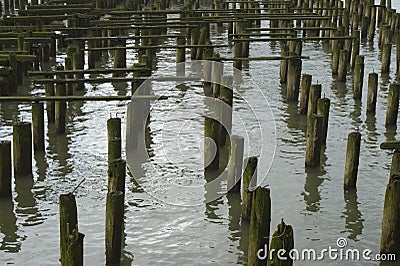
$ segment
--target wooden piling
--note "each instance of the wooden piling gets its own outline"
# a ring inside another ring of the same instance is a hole
[[[318,166],[320,163],[320,159],[322,140],[322,135],[323,117],[314,113],[309,117],[307,119],[307,127],[306,142],[306,146],[305,167],[311,167]]]
[[[51,123],[55,121],[55,102],[53,101],[46,101],[46,106],[47,120],[50,124]],[[55,92],[54,85],[53,83],[46,83],[45,86],[45,95],[48,96],[55,96]]]
[[[302,64],[302,62],[300,58],[293,58],[289,60],[288,59],[287,68],[287,101],[297,101],[298,99],[300,83]]]
[[[394,173],[390,178],[388,184],[386,188],[384,206],[382,220],[382,229],[381,234],[380,253],[381,255],[386,254],[395,254],[397,260],[400,255],[400,230],[399,226],[400,222],[400,177],[399,173]]]
[[[32,174],[32,141],[31,122],[26,122],[18,121],[13,123],[13,156],[14,174],[15,176],[30,175]]]
[[[359,161],[360,150],[361,138],[361,134],[358,132],[351,132],[348,136],[346,156],[344,175],[344,189],[347,190],[355,189],[356,187],[358,169]]]
[[[318,100],[317,107],[317,114],[322,116],[323,117],[322,122],[322,129],[321,140],[321,144],[325,145],[326,143],[328,128],[329,115],[330,105],[330,99],[326,98],[322,98]]]
[[[117,118],[111,118],[107,120],[108,150],[108,162],[110,163],[117,159],[121,158],[121,119],[116,117]]]
[[[58,135],[65,132],[66,110],[66,102],[62,100],[58,100],[60,101],[55,101],[55,131]],[[66,96],[66,84],[64,83],[56,83],[55,94],[55,96]],[[65,79],[65,74],[57,74],[56,76],[56,80],[61,80]],[[60,65],[56,67],[56,70],[61,71],[65,70],[63,66]]]
[[[272,236],[269,250],[276,250],[272,255],[267,257],[269,266],[289,266],[293,265],[293,259],[289,256],[284,256],[285,260],[279,258],[278,251],[283,249],[287,252],[284,254],[289,254],[294,247],[294,234],[292,226],[284,223],[283,218],[280,224],[278,224],[277,229]]]
[[[392,157],[390,172],[390,173],[389,177],[394,175],[395,173],[399,173],[400,171],[400,150],[396,149],[395,149],[393,154]]]
[[[378,74],[376,73],[370,73],[368,79],[368,85],[367,104],[367,113],[371,113],[375,114],[377,97],[378,83]]]
[[[331,66],[332,70],[332,74],[334,75],[338,73],[339,63],[340,52],[340,48],[338,46],[334,46],[332,49],[332,62]]]
[[[43,103],[39,102],[35,102],[33,103],[32,104],[32,122],[33,144],[33,148],[35,152],[38,151],[44,151],[45,149],[44,132],[44,110]]]
[[[370,42],[372,42],[375,35],[376,21],[376,8],[377,7],[373,6],[371,8],[371,17],[369,27],[368,34],[368,38]]]
[[[236,41],[234,42],[233,53],[233,57],[236,58],[242,58],[242,42],[238,41]],[[240,60],[234,60],[233,63],[233,67],[239,70],[242,70],[242,61]]]
[[[309,95],[308,100],[307,117],[309,117],[313,114],[317,113],[317,109],[318,101],[321,97],[321,92],[322,88],[321,84],[312,84],[310,87]]]
[[[246,220],[250,219],[251,212],[252,208],[252,190],[248,189],[252,186],[251,181],[256,179],[257,177],[257,170],[258,158],[254,156],[247,158],[245,165],[246,165],[245,170],[243,174],[242,187],[242,219]]]
[[[385,126],[394,126],[397,124],[397,120],[399,104],[399,96],[400,84],[390,84],[389,89],[387,104],[386,118],[385,122]]]
[[[364,57],[365,56],[357,55],[354,69],[353,74],[353,98],[357,100],[361,100],[362,95],[362,91],[364,76]]]
[[[280,83],[282,84],[286,84],[287,80],[288,66],[288,60],[284,59],[283,58],[280,62]],[[288,56],[289,54],[289,48],[286,44],[282,44],[281,47],[281,56],[284,57]]]
[[[299,113],[302,114],[307,114],[308,107],[308,103],[310,87],[312,82],[312,76],[308,74],[303,74],[301,81],[300,90],[300,94]]]
[[[126,68],[126,49],[115,49],[114,52],[114,68]],[[117,46],[118,47],[125,47],[125,41],[120,40]],[[120,73],[116,72],[114,72],[113,75],[115,77],[121,75]]]
[[[204,148],[204,164],[206,170],[213,169],[218,169],[219,167],[220,144],[220,125],[218,121],[214,119],[209,117],[205,117],[204,134],[205,139]]]
[[[77,228],[78,224],[76,201],[75,196],[71,193],[66,194],[61,194],[59,197],[60,226],[60,260],[62,265],[72,265],[67,263],[68,259],[68,252],[69,238]],[[80,265],[84,264],[82,262]]]
[[[12,175],[11,156],[11,141],[6,141],[2,140],[4,141],[0,141],[0,198],[5,197],[10,197],[12,196],[11,187],[12,183],[11,182]]]
[[[392,44],[390,43],[387,43],[383,44],[381,59],[382,63],[381,68],[381,73],[384,74],[389,73],[390,69],[391,55]]]
[[[179,77],[179,75],[184,75],[185,73],[185,63],[184,65],[186,55],[185,54],[185,48],[177,48],[176,53],[176,73]],[[178,46],[182,46],[186,45],[186,38],[182,36],[177,38],[177,44]]]
[[[270,227],[271,213],[271,206],[270,189],[265,187],[258,187],[253,191],[251,213],[249,233],[248,258],[248,265],[265,265],[266,261],[259,260],[257,256],[259,249],[264,249],[269,250]]]
[[[108,192],[113,191],[120,191],[124,193],[125,193],[125,187],[126,167],[126,161],[121,158],[117,158],[110,162],[108,172]]]
[[[121,256],[121,240],[123,232],[124,203],[124,193],[120,191],[111,191],[107,193],[106,206],[106,231],[105,235],[106,255],[106,260],[107,264],[112,263],[119,263]]]
[[[229,193],[235,193],[240,192],[243,163],[244,143],[244,137],[236,135],[231,135],[231,145],[229,157],[228,171],[227,182],[227,189]]]
[[[342,82],[346,81],[347,68],[348,62],[347,60],[348,52],[347,50],[340,50],[339,58],[338,75],[337,79]]]

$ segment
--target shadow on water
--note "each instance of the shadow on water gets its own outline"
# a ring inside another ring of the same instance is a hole
[[[309,167],[305,168],[306,178],[304,186],[304,192],[300,193],[303,195],[306,206],[305,210],[309,212],[318,212],[320,209],[320,202],[321,198],[319,190],[319,186],[322,184],[325,178],[321,177],[326,174],[325,166],[327,158],[325,154],[325,147],[322,147],[321,154],[321,161],[320,166],[314,167]]]
[[[16,216],[14,212],[14,204],[12,198],[0,198],[0,233],[4,235],[1,241],[0,246],[0,250],[4,250],[10,252],[19,252],[21,249],[21,241],[24,240],[22,237],[17,234],[18,228],[16,224],[17,220]]]
[[[237,264],[243,264],[247,263],[247,258],[248,236],[248,222],[241,222],[241,193],[227,193],[228,209],[228,215],[229,219],[228,228],[230,232],[229,239],[231,243],[237,243],[237,248],[240,252],[238,255]]]
[[[33,184],[33,176],[29,175],[24,176],[15,176],[15,189],[17,196],[15,200],[17,204],[16,209],[16,213],[18,217],[24,219],[24,222],[20,223],[21,225],[26,226],[32,226],[37,225],[43,223],[45,219],[38,210],[37,203],[32,192]]]
[[[357,240],[357,236],[362,234],[362,229],[364,228],[363,224],[364,218],[363,220],[362,215],[358,208],[359,203],[357,200],[357,191],[355,188],[354,190],[346,191],[344,193],[345,208],[343,212],[343,214],[345,217],[345,224],[346,232],[348,232],[349,233],[348,238],[356,241]]]
[[[58,171],[61,176],[64,176],[72,172],[73,168],[70,160],[71,156],[69,152],[69,145],[71,140],[70,137],[67,137],[67,134],[55,134],[55,128],[54,124],[48,124],[48,145],[47,149],[49,155],[52,155],[52,159],[59,163]]]
[[[332,82],[331,86],[331,90],[338,99],[340,100],[340,104],[343,106],[347,105],[346,97],[347,93],[347,86],[345,82],[339,82],[334,79]]]
[[[34,158],[36,162],[36,172],[38,176],[37,179],[39,181],[44,181],[46,176],[46,172],[48,167],[48,164],[46,160],[46,156],[45,152],[41,151],[39,151],[34,153]]]
[[[362,123],[361,116],[361,110],[362,104],[361,106],[361,101],[357,100],[354,105],[354,109],[350,114],[350,116],[352,120],[351,124],[353,124],[351,125],[357,129]]]
[[[305,134],[306,134],[307,122],[307,116],[305,115],[300,115],[299,112],[298,107],[298,103],[296,102],[288,102],[287,104],[287,108],[286,112],[288,115],[286,120],[288,128],[293,129],[300,130]]]

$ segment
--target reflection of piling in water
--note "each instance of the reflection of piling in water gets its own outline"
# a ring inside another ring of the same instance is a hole
[[[17,233],[18,229],[17,224],[17,219],[14,212],[14,205],[13,201],[11,197],[5,198],[0,198],[0,231],[4,236],[0,243],[0,250],[5,250],[11,252],[19,252],[21,248],[21,244],[18,240],[19,237]]]
[[[11,197],[11,182],[12,172],[11,159],[11,141],[0,141],[0,198],[5,197]]]
[[[350,233],[348,238],[351,239],[355,240],[359,234],[360,235],[361,235],[363,227],[363,222],[362,215],[359,210],[358,208],[357,195],[357,191],[355,188],[354,190],[346,191],[344,193],[345,206],[345,210],[343,213],[345,216],[345,228],[350,231],[348,232]]]

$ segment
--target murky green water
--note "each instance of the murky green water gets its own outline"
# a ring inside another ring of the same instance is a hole
[[[264,184],[271,188],[272,208],[271,228],[275,229],[281,218],[294,227],[296,249],[313,248],[317,250],[335,246],[339,236],[347,239],[349,248],[372,249],[374,254],[379,251],[382,210],[391,157],[391,153],[378,149],[381,142],[397,138],[396,128],[385,128],[384,123],[388,86],[394,79],[395,60],[393,52],[390,76],[380,77],[376,116],[365,116],[367,75],[374,70],[379,73],[380,65],[377,45],[364,42],[361,46],[361,54],[365,55],[365,74],[362,102],[355,102],[352,97],[352,78],[349,74],[346,83],[337,83],[331,74],[329,49],[318,42],[308,42],[303,45],[303,54],[313,59],[303,61],[303,73],[313,74],[313,81],[322,84],[323,94],[332,100],[327,145],[323,150],[321,167],[304,169],[306,117],[298,115],[298,104],[285,102],[285,89],[279,85],[279,61],[253,61],[244,72],[259,88],[253,86],[247,81],[235,87],[234,119],[234,134],[257,135],[255,123],[268,117],[253,117],[250,107],[266,105],[263,98],[253,96],[251,104],[242,99],[251,96],[261,90],[270,104],[276,123],[276,155]],[[86,265],[100,265],[105,263],[104,246],[105,198],[107,190],[107,147],[106,122],[110,115],[122,118],[123,133],[126,128],[127,102],[76,102],[68,104],[66,135],[55,135],[53,126],[46,123],[46,153],[34,155],[33,179],[14,180],[12,200],[0,200],[0,263],[20,265],[59,265],[59,238],[58,195],[72,190],[81,179],[86,179],[76,192],[77,198],[80,231],[86,235],[84,243],[85,261]],[[210,203],[184,207],[169,204],[153,197],[136,186],[131,177],[127,177],[126,193],[124,265],[177,265],[244,264],[246,258],[248,225],[240,221],[240,198],[236,195],[224,196]],[[204,107],[200,83],[192,82],[185,87],[159,83],[152,85],[155,94],[169,96],[169,100],[153,102],[150,123],[149,161],[143,163],[143,177],[151,182],[164,177],[167,181],[203,185],[201,145]],[[357,192],[343,193],[343,176],[347,134],[355,129],[362,133],[362,139]],[[0,104],[0,138],[11,140],[12,121],[16,119],[31,120],[30,106],[26,104]],[[86,85],[85,95],[130,95],[130,84],[105,83]],[[252,43],[249,56],[280,55],[279,43]],[[173,66],[175,57],[172,49],[158,52],[156,75],[162,75]],[[297,262],[296,265],[323,264],[358,265],[362,262],[335,261],[325,260],[321,262]],[[27,79],[25,85],[18,89],[25,94],[39,94],[45,92],[39,87],[32,88]],[[214,44],[225,43],[226,36],[213,33]],[[127,65],[131,66],[136,60],[136,55],[129,51]],[[103,58],[103,66],[112,66],[112,56]],[[221,56],[232,56],[227,48],[219,48]],[[193,202],[198,202],[197,196],[205,194],[201,189],[198,195],[193,195]],[[254,152],[263,143],[254,141]],[[56,60],[61,63],[64,56],[60,54]],[[251,148],[247,155],[256,155]],[[172,129],[181,125],[178,133]],[[265,162],[260,162],[263,168],[269,165]],[[187,200],[192,195],[180,195]],[[373,261],[362,265],[377,265]],[[157,189],[164,191],[161,182]],[[235,127],[243,122],[246,127]]]

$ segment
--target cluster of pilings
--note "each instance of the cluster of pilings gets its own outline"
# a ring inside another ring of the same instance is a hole
[[[224,76],[221,62],[231,62],[235,68],[241,69],[253,60],[280,60],[280,81],[287,91],[287,101],[299,101],[299,113],[307,116],[305,167],[314,167],[320,165],[321,147],[330,142],[327,136],[330,104],[329,98],[321,98],[322,85],[312,81],[312,77],[302,72],[302,60],[309,57],[302,55],[302,42],[317,40],[330,47],[332,54],[332,73],[339,82],[345,82],[351,73],[353,80],[353,98],[361,101],[364,75],[364,56],[359,53],[361,40],[373,41],[378,28],[378,40],[381,51],[381,76],[390,73],[392,46],[400,47],[400,15],[390,7],[392,2],[383,0],[376,6],[372,0],[346,1],[337,0],[259,1],[201,1],[185,0],[183,6],[170,1],[88,1],[50,0],[45,3],[4,0],[0,23],[0,100],[32,102],[32,122],[16,122],[13,127],[13,162],[15,179],[20,175],[32,175],[32,151],[44,151],[44,109],[47,115],[47,122],[55,125],[56,133],[65,134],[65,113],[70,100],[126,100],[131,97],[77,97],[87,83],[118,82],[131,82],[131,95],[135,95],[141,83],[150,76],[157,63],[157,52],[161,49],[176,49],[177,75],[185,73],[186,50],[190,49],[190,60],[210,59],[205,63],[204,94],[215,99],[211,104],[212,109],[221,101],[232,108],[233,96],[230,88],[233,77]],[[223,108],[215,108],[215,118],[205,118],[205,136],[215,143],[216,150],[212,151],[212,143],[205,142],[205,162],[208,170],[226,168],[219,158],[223,148],[229,151],[228,174],[228,190],[232,193],[242,191],[242,220],[250,220],[249,265],[258,264],[257,251],[266,245],[293,247],[293,230],[282,222],[278,227],[277,236],[283,231],[291,235],[286,242],[275,243],[270,234],[271,201],[268,188],[255,186],[250,182],[256,173],[257,157],[247,158],[243,177],[243,137],[231,135],[232,115]],[[120,258],[122,233],[125,178],[125,162],[121,157],[121,144],[120,119],[111,119],[108,123],[109,156],[108,187],[106,210],[106,262],[118,262]],[[75,197],[70,193],[60,196],[60,222],[61,260],[63,265],[80,265],[83,252],[83,236],[78,230]],[[395,229],[399,219],[397,188],[398,178],[397,163],[392,163],[383,219],[381,252],[386,253],[398,253],[400,243],[399,231]],[[352,190],[356,185],[361,139],[361,133],[351,132],[348,137],[343,189]],[[11,141],[1,141],[0,146],[1,161],[0,196],[11,197]],[[264,42],[279,41],[281,45],[281,57],[250,57],[251,42]],[[389,90],[385,125],[389,127],[397,124],[399,97],[399,84],[392,83]],[[43,85],[45,97],[39,99],[35,97],[18,98],[18,87],[28,75],[34,84]],[[376,108],[378,74],[368,72],[367,112],[374,115]],[[218,31],[227,31],[231,43],[222,45],[213,45],[209,25],[215,25]],[[106,54],[113,56],[113,69],[99,69],[101,56]],[[214,50],[219,47],[232,47],[233,58],[221,58]],[[138,60],[131,66],[127,66],[127,50],[134,50]],[[100,74],[111,73],[110,78],[87,78],[84,74]],[[400,74],[400,49],[396,49],[396,73]],[[396,151],[392,160],[398,162],[398,143],[387,147]],[[58,54],[65,54],[63,65],[54,63]],[[176,45],[164,45],[162,40],[175,39]],[[44,64],[52,64],[52,71],[43,71]],[[167,29],[176,29],[180,34],[168,34]],[[268,21],[270,26],[263,28],[261,21]],[[70,262],[67,254],[73,254],[74,262]],[[146,97],[148,91],[138,92]]]

